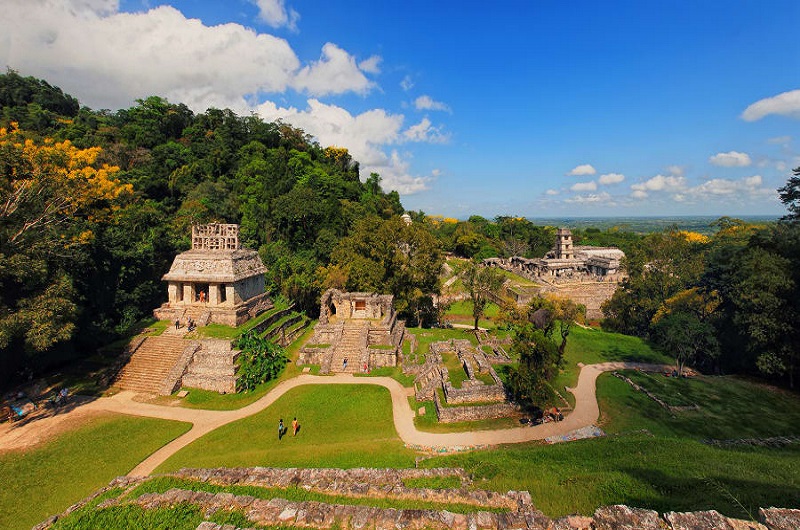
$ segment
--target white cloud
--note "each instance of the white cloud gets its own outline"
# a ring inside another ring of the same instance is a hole
[[[566,174],[569,176],[581,176],[592,175],[596,174],[596,170],[592,165],[588,164],[585,164],[574,167],[571,171]]]
[[[783,145],[791,143],[792,137],[787,135],[786,136],[782,136],[770,138],[767,141],[767,143],[774,144]]]
[[[589,181],[587,182],[581,182],[573,184],[570,188],[571,191],[581,192],[582,191],[593,191],[597,189],[597,184],[593,181]]]
[[[667,172],[674,176],[682,177],[683,176],[685,171],[683,166],[675,165],[671,165],[666,167]]]
[[[791,90],[768,98],[762,99],[748,106],[744,111],[740,117],[746,121],[755,121],[769,115],[774,114],[800,119],[800,90]]]
[[[642,190],[636,190],[631,193],[631,197],[638,199],[643,199],[648,197],[649,195],[646,191]]]
[[[441,127],[435,127],[427,117],[425,117],[417,124],[410,127],[404,131],[403,135],[408,141],[417,142],[440,143],[445,143],[449,141],[449,135],[441,131]]]
[[[600,176],[598,180],[600,185],[608,185],[620,183],[625,180],[625,176],[621,174],[615,173],[610,173],[608,174],[604,174]]]
[[[301,16],[293,9],[287,8],[285,4],[285,0],[253,0],[256,5],[259,9],[259,18],[270,26],[274,28],[286,27],[293,31],[297,31],[297,22]]]
[[[400,85],[403,90],[407,92],[413,88],[414,87],[414,83],[410,75],[407,75],[401,80]]]
[[[559,194],[559,191],[554,189],[549,189],[544,193],[549,196],[554,196]]]
[[[686,188],[686,179],[681,176],[665,176],[659,174],[643,182],[631,185],[631,189],[635,191],[640,191],[647,192],[654,191],[659,192],[663,191],[670,192],[676,192]]]
[[[431,180],[440,174],[436,169],[427,176],[410,175],[409,163],[410,155],[406,153],[402,154],[395,150],[388,154],[383,150],[387,146],[409,140],[409,129],[403,130],[404,116],[388,113],[382,109],[375,109],[356,115],[350,114],[347,110],[335,105],[329,105],[314,99],[310,99],[306,110],[299,110],[293,107],[286,108],[278,107],[272,102],[267,102],[257,107],[257,113],[267,120],[281,119],[298,127],[317,138],[322,145],[334,145],[346,147],[354,158],[361,163],[361,175],[369,175],[372,171],[381,174],[384,189],[394,189],[403,194],[407,195],[427,189]],[[427,141],[416,132],[410,135],[417,134],[416,141]]]
[[[698,200],[705,200],[711,197],[742,195],[751,196],[774,194],[774,190],[762,188],[763,180],[759,174],[737,180],[717,178],[708,180],[697,186],[691,188],[686,192]]]
[[[719,153],[710,157],[709,158],[709,162],[714,165],[724,167],[745,167],[751,165],[752,162],[749,155],[745,153],[735,151],[731,151],[726,153]]]
[[[331,94],[339,94],[350,91],[365,94],[374,86],[373,82],[366,78],[358,66],[353,56],[332,43],[327,43],[323,46],[321,59],[302,68],[296,75],[292,85],[299,90],[305,90],[310,94],[316,96]]]
[[[380,64],[382,59],[379,55],[374,55],[362,61],[358,65],[359,69],[365,72],[372,74],[376,74],[380,73]]]
[[[292,87],[313,94],[337,94],[350,91],[364,94],[374,86],[363,73],[377,66],[377,59],[366,59],[366,69],[362,71],[347,52],[330,43],[323,46],[321,59],[304,67],[287,41],[234,23],[207,26],[197,19],[189,19],[172,6],[162,6],[138,13],[120,13],[117,0],[4,0],[0,23],[0,63],[19,70],[21,74],[41,77],[78,97],[82,103],[95,108],[118,109],[132,105],[135,99],[158,95],[188,104],[193,110],[204,111],[209,106],[226,106],[237,112],[247,112],[249,99],[260,94],[281,93]]]
[[[569,203],[582,204],[603,203],[609,206],[614,206],[615,204],[613,200],[611,195],[606,192],[602,192],[597,194],[591,194],[583,196],[579,195],[565,200],[565,202]]]
[[[417,110],[436,110],[449,112],[451,111],[448,105],[442,102],[435,101],[429,95],[424,95],[419,97],[414,101],[414,105]]]

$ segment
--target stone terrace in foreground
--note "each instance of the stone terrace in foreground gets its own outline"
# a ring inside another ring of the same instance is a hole
[[[654,511],[618,505],[598,508],[592,516],[570,516],[553,520],[534,508],[529,492],[511,491],[504,493],[472,489],[470,477],[462,469],[348,469],[217,468],[213,469],[184,469],[172,474],[141,478],[117,478],[107,487],[38,526],[37,530],[49,529],[57,520],[76,515],[76,511],[84,509],[101,510],[133,505],[149,510],[187,505],[195,506],[207,518],[217,512],[234,510],[242,514],[252,525],[326,529],[331,528],[478,529],[599,530],[603,529],[672,530],[712,529],[729,530],[787,530],[800,528],[800,510],[769,508],[759,510],[761,523],[727,518],[715,511],[682,513],[672,512],[661,515]],[[313,501],[293,501],[267,494],[278,489],[311,492],[336,499],[336,503]],[[165,477],[180,481],[187,488],[173,488],[163,492],[134,494],[135,488],[148,481]],[[429,508],[415,509],[377,508],[364,501],[369,499],[410,503],[424,503]],[[423,484],[444,479],[461,484],[458,488],[443,489],[407,487],[410,480]],[[266,490],[263,499],[250,495],[237,495],[223,490],[233,486],[250,486]],[[197,530],[238,530],[233,526],[206,521],[198,525]],[[97,503],[96,499],[114,488],[122,489],[123,493]],[[459,513],[448,510],[448,506],[460,506]],[[213,493],[203,490],[212,488],[224,492]],[[431,509],[432,504],[443,508]]]

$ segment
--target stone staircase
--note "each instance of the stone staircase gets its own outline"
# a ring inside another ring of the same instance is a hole
[[[236,389],[236,369],[235,362],[240,354],[239,350],[232,350],[230,340],[214,339],[203,339],[201,343],[200,349],[196,352],[182,379],[182,385],[186,387],[204,389],[224,393],[234,393]]]
[[[334,347],[330,362],[329,371],[333,372],[348,373],[352,373],[361,372],[363,368],[362,354],[366,347],[366,334],[367,328],[362,324],[352,324],[348,323],[344,325],[340,341]],[[347,361],[347,366],[343,368],[343,362],[346,357]]]
[[[178,364],[186,349],[192,343],[176,336],[157,336],[146,338],[134,352],[130,359],[117,376],[113,384],[123,389],[143,393],[160,394],[174,367]]]

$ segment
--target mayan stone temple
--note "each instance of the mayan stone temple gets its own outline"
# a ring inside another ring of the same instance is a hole
[[[205,325],[211,322],[233,326],[238,326],[270,306],[271,302],[264,291],[264,275],[266,268],[255,250],[241,248],[239,237],[239,224],[209,224],[192,226],[192,248],[176,257],[169,271],[162,279],[168,283],[168,301],[153,312],[155,317],[161,320],[179,321],[184,325],[190,318],[199,325]]]

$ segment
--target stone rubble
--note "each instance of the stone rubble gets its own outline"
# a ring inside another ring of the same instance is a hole
[[[104,501],[97,509],[133,504],[149,510],[183,504],[195,505],[207,518],[220,511],[233,510],[241,512],[254,526],[279,526],[322,529],[402,529],[406,530],[439,529],[473,530],[508,529],[558,530],[800,530],[800,509],[764,508],[759,510],[760,523],[728,518],[713,510],[694,512],[670,512],[661,516],[655,511],[618,505],[598,508],[592,516],[572,515],[552,520],[536,509],[528,492],[512,491],[505,494],[488,491],[466,489],[473,483],[463,469],[438,468],[428,469],[347,469],[216,468],[212,469],[184,469],[164,476],[224,486],[245,485],[279,489],[297,488],[339,497],[388,499],[474,505],[476,510],[465,515],[444,510],[383,508],[312,501],[292,501],[280,498],[260,499],[252,496],[187,490],[175,488],[163,493],[147,493],[132,499],[126,495],[136,486],[153,478],[118,478],[96,493],[37,526],[34,530],[47,530],[60,519],[87,505],[111,488],[122,488],[126,493]],[[408,488],[403,482],[412,479],[434,479],[455,476],[462,485],[457,489]],[[197,526],[197,530],[250,530],[206,521]]]

